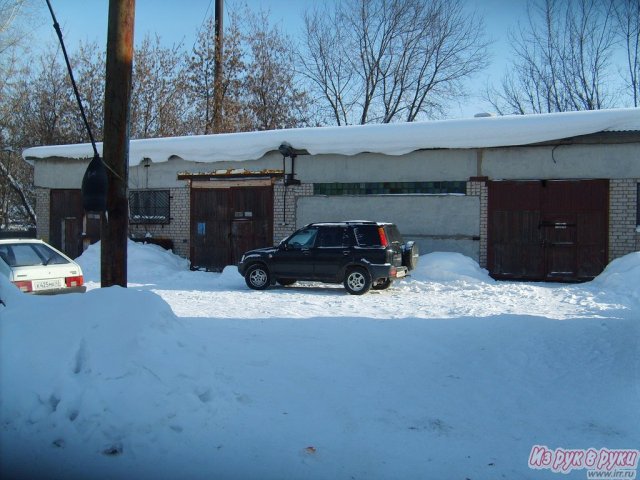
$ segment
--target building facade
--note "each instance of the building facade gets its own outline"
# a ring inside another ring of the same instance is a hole
[[[395,222],[405,237],[418,242],[421,252],[456,251],[475,259],[496,278],[561,281],[583,281],[598,275],[611,260],[640,249],[639,187],[640,183],[640,110],[625,110],[475,119],[372,126],[289,130],[186,138],[177,143],[162,139],[130,142],[134,158],[130,164],[130,236],[171,247],[176,254],[189,258],[194,268],[218,270],[237,261],[244,250],[276,243],[298,228],[310,222],[361,219]],[[83,214],[79,189],[90,155],[83,156],[82,146],[65,147],[39,147],[25,151],[25,159],[34,162],[39,236],[74,256],[99,236],[99,220]],[[277,148],[285,141],[295,147],[294,154],[284,158]]]

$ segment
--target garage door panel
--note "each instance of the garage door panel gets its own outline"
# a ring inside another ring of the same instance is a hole
[[[191,188],[191,264],[193,268],[220,271],[227,265],[236,264],[244,251],[254,248],[272,245],[273,213],[273,187],[241,187],[223,188]]]
[[[575,281],[591,279],[602,271],[606,265],[608,221],[608,180],[578,180],[574,181],[553,181],[489,182],[488,265],[491,274],[496,278],[514,278],[530,280]]]

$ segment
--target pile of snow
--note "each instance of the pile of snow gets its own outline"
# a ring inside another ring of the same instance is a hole
[[[457,281],[490,283],[494,282],[487,270],[482,268],[472,259],[459,253],[445,252],[434,252],[420,257],[418,266],[411,274],[415,280],[445,282]]]
[[[604,276],[597,296],[589,286],[492,282],[474,262],[456,254],[433,254],[420,257],[419,278],[395,283],[390,289],[356,297],[335,286],[308,285],[249,291],[233,266],[221,274],[189,271],[182,260],[153,245],[130,245],[128,268],[139,287],[92,288],[85,294],[38,297],[21,294],[3,277],[0,281],[0,394],[0,478],[86,478],[223,479],[556,478],[557,474],[529,469],[527,463],[533,445],[570,449],[604,448],[633,449],[640,445],[640,345],[640,300],[630,295],[621,300],[615,285],[636,279],[636,256],[625,257]],[[81,256],[82,266],[93,276],[100,257],[95,248]],[[586,478],[584,470],[575,470],[562,478]]]
[[[189,261],[174,254],[170,251],[156,245],[137,242],[128,239],[127,248],[127,256],[128,260],[127,271],[129,281],[133,283],[155,283],[158,279],[189,270]],[[100,282],[101,246],[101,241],[89,246],[76,261],[80,264],[86,281]]]
[[[613,260],[597,278],[593,280],[592,285],[603,288],[607,290],[630,295],[640,300],[640,252],[634,252],[623,257]]]
[[[191,161],[205,162],[254,160],[260,158],[270,151],[275,151],[283,142],[287,142],[296,148],[306,150],[312,155],[329,154],[353,155],[364,152],[399,155],[421,149],[440,148],[480,148],[529,144],[610,130],[638,128],[639,114],[637,109],[602,110],[528,115],[519,115],[479,118],[419,122],[304,128],[167,138],[131,140],[129,147],[129,161],[132,166],[147,158],[157,162],[166,161],[175,156]],[[29,160],[41,158],[58,157],[87,159],[93,156],[91,144],[79,144],[28,148],[23,153],[23,157]],[[102,155],[102,143],[97,143],[98,152]]]
[[[129,240],[127,244],[127,276],[129,285],[135,287],[147,286],[152,287],[163,285],[173,289],[181,288],[190,289],[195,286],[200,289],[207,289],[214,290],[240,287],[245,285],[235,266],[227,266],[221,274],[215,275],[208,272],[191,272],[189,261],[159,246],[152,244],[136,242]],[[88,247],[75,261],[81,266],[88,289],[98,288],[100,284],[101,242],[98,242]]]

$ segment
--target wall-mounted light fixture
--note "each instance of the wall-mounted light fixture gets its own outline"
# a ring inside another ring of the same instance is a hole
[[[284,142],[278,147],[278,151],[283,155],[283,162],[284,184],[285,186],[294,185],[300,185],[301,181],[295,178],[295,159],[297,156],[297,152],[288,142]],[[287,174],[286,171],[286,159],[287,157],[291,158],[291,172]]]

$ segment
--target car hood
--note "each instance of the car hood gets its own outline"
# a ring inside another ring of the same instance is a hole
[[[255,249],[245,252],[244,255],[245,258],[252,256],[263,256],[275,253],[277,250],[278,252],[278,247],[265,247],[263,248]]]

